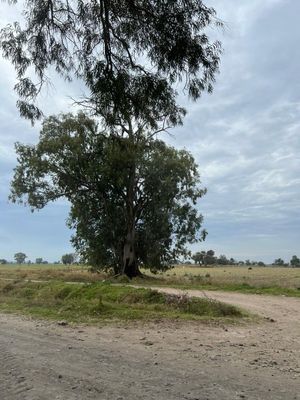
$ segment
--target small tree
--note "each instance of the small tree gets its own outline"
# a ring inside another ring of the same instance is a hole
[[[36,258],[36,264],[42,264],[43,262],[43,258]]]
[[[66,265],[73,264],[74,262],[74,254],[70,253],[71,254],[67,254],[63,255],[61,259],[63,264]]]
[[[215,255],[214,257],[215,253],[213,250],[208,250],[206,253],[205,257],[204,255],[204,264],[206,265],[210,265],[215,264],[216,260]]]
[[[229,263],[229,262],[226,256],[224,255],[220,255],[218,259],[217,258],[217,263],[220,265],[228,265]]]
[[[284,266],[285,264],[283,259],[279,258],[277,259],[275,259],[273,265],[278,266]]]
[[[204,251],[200,251],[202,252],[197,252],[191,257],[192,259],[195,263],[195,264],[199,264],[200,265],[204,263],[204,257],[206,254],[206,252]]]
[[[0,259],[0,264],[2,265],[7,264],[7,260],[5,259]]]
[[[295,255],[293,255],[292,259],[290,261],[290,265],[294,267],[300,267],[300,259]]]
[[[17,264],[22,264],[24,263],[26,258],[27,258],[26,254],[22,252],[19,252],[15,254],[14,257],[15,260]]]

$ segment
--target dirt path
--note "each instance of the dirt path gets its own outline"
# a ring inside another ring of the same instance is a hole
[[[84,400],[88,399],[107,400],[154,400],[158,399],[177,400],[232,400],[236,399],[285,400],[300,399],[300,299],[281,297],[271,297],[230,293],[188,291],[193,295],[204,295],[237,305],[258,313],[269,319],[259,324],[239,326],[218,326],[195,323],[179,323],[167,324],[158,321],[150,325],[110,326],[100,328],[83,326],[77,327],[63,326],[53,323],[30,320],[22,317],[0,314],[0,400]],[[163,289],[175,293],[176,289]]]

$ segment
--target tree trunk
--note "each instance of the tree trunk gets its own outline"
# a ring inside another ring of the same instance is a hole
[[[135,232],[133,227],[130,231],[128,231],[123,249],[123,273],[127,275],[130,279],[134,277],[140,276],[142,275],[138,267],[138,264],[135,251]]]
[[[130,279],[131,278],[142,275],[138,267],[138,265],[135,248],[135,234],[136,212],[135,208],[136,192],[136,164],[135,160],[136,156],[136,149],[134,136],[131,124],[129,120],[129,137],[128,154],[131,164],[129,168],[128,183],[126,195],[126,235],[123,248],[123,273],[127,275]]]

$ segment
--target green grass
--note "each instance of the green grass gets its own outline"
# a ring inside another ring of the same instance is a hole
[[[171,320],[175,319],[192,320],[237,320],[246,315],[236,307],[208,299],[190,298],[186,296],[167,295],[150,289],[138,289],[127,286],[114,286],[103,283],[96,283],[89,285],[83,285],[77,284],[71,285],[61,282],[36,283],[20,281],[12,282],[6,282],[0,281],[0,310],[8,312],[18,312],[44,318],[59,320],[63,319],[67,321],[92,323],[123,320],[161,320],[166,319]]]

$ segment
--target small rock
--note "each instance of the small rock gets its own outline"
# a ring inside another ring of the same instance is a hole
[[[265,317],[266,320],[273,323],[276,322],[273,318],[267,317]],[[264,336],[263,333],[262,336]]]
[[[58,379],[62,379],[62,375],[60,375],[62,374],[58,375]]]
[[[56,323],[60,326],[67,326],[68,324],[68,322],[66,321],[60,321]]]

